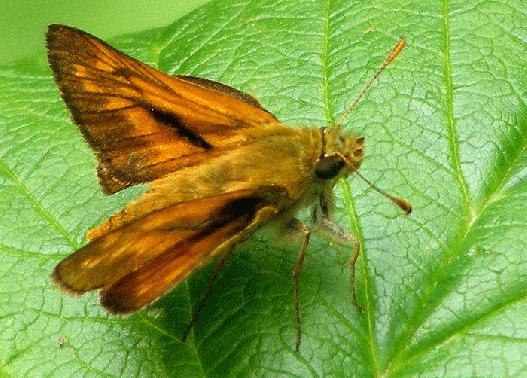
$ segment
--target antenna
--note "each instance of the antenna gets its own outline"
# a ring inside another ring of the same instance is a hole
[[[366,85],[352,105],[344,112],[338,121],[335,126],[338,128],[349,114],[353,111],[356,106],[374,82],[389,64],[394,60],[404,47],[406,43],[405,39],[401,38],[377,73],[373,77]],[[364,181],[373,189],[390,200],[400,208],[408,215],[411,213],[412,209],[410,204],[406,201],[388,194],[378,188],[357,171],[353,172],[360,177]]]
[[[406,42],[404,38],[401,38],[384,63],[379,70],[368,83],[364,88],[355,101],[342,115],[334,127],[338,128],[349,114],[353,111],[356,106],[374,82],[384,70],[396,57],[401,51],[404,47]]]
[[[395,204],[399,207],[408,215],[412,212],[412,208],[410,204],[406,201],[402,199],[398,198],[397,198],[386,193],[377,187],[368,180],[357,171],[353,172],[357,175],[364,181],[373,189],[384,196],[389,199]]]

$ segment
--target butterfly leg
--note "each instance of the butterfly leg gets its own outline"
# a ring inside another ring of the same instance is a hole
[[[311,232],[320,237],[334,243],[347,246],[354,246],[354,251],[350,261],[350,288],[353,305],[362,313],[362,309],[358,303],[356,297],[354,285],[355,281],[355,270],[356,262],[360,254],[360,244],[357,238],[351,233],[330,220],[328,211],[329,207],[324,206],[316,208],[313,214],[313,218],[314,224],[313,231],[304,223],[294,217],[287,230],[303,236],[303,243],[298,255],[298,259],[293,274],[295,312],[295,316],[297,327],[297,336],[295,348],[295,352],[299,351],[301,340],[301,325],[299,299],[299,284],[298,282],[304,260],[306,250],[310,240]]]
[[[185,331],[182,337],[182,342],[184,342],[188,336],[192,328],[196,322],[204,306],[206,301],[209,297],[212,291],[215,281],[219,274],[219,273],[230,255],[232,249],[226,252],[217,263],[214,269],[213,277],[210,280],[208,288],[200,302],[197,309],[194,312],[191,321]]]
[[[316,236],[338,245],[354,247],[354,251],[350,261],[350,287],[352,303],[361,313],[362,309],[358,303],[355,290],[355,282],[356,262],[360,254],[360,242],[352,233],[336,224],[330,219],[334,204],[334,200],[331,193],[328,194],[324,193],[319,199],[313,210],[312,216],[313,224],[312,231]]]
[[[289,223],[286,232],[292,234],[301,235],[303,239],[303,243],[298,255],[298,259],[293,274],[294,297],[295,313],[295,317],[297,328],[297,334],[295,348],[295,352],[299,351],[301,340],[301,321],[300,316],[299,293],[299,278],[304,260],[305,254],[309,241],[311,233],[310,229],[307,225],[295,218]]]

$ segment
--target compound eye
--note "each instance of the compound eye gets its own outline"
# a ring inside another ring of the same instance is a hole
[[[338,156],[332,155],[333,156],[324,157],[318,160],[315,165],[315,173],[317,178],[322,179],[331,179],[338,175],[338,174],[345,164],[344,160]]]

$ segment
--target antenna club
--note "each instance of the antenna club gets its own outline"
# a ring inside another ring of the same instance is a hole
[[[395,58],[401,51],[404,47],[406,43],[406,42],[405,38],[401,37],[398,43],[392,51],[391,53],[388,57],[385,64],[389,64],[392,60],[396,59]]]

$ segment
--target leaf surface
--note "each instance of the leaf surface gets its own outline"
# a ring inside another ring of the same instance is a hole
[[[5,377],[290,377],[527,377],[527,253],[527,28],[527,9],[521,1],[396,2],[296,1],[269,2],[218,1],[207,4],[169,26],[111,40],[113,46],[165,72],[207,77],[250,93],[285,124],[326,126],[335,122],[377,70],[402,35],[408,44],[344,123],[344,127],[366,136],[366,157],[360,171],[379,187],[412,203],[414,210],[409,217],[355,178],[337,185],[337,221],[355,232],[363,245],[358,267],[357,295],[365,313],[359,314],[350,302],[348,260],[351,252],[312,238],[300,281],[303,336],[300,354],[294,354],[295,330],[291,274],[297,259],[298,243],[277,244],[265,231],[235,250],[187,343],[181,343],[181,336],[212,275],[213,267],[208,267],[150,308],[125,318],[108,316],[99,306],[96,293],[75,299],[61,294],[48,279],[55,264],[85,243],[84,234],[145,189],[135,188],[104,198],[95,176],[95,158],[71,123],[43,55],[0,68],[0,293],[0,370]]]

